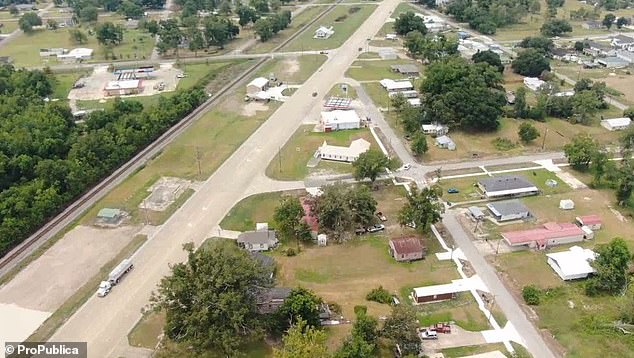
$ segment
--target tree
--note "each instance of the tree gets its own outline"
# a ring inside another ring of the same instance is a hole
[[[527,91],[525,87],[521,86],[516,90],[515,95],[515,101],[513,105],[514,109],[514,113],[516,117],[521,118],[528,118],[529,112],[529,107],[526,100],[526,95]]]
[[[630,198],[634,189],[634,163],[632,159],[622,160],[621,166],[618,171],[617,177],[616,196],[618,202],[620,206],[625,206],[626,201]]]
[[[205,48],[205,40],[201,31],[197,27],[193,27],[188,29],[188,40],[189,42],[188,47],[190,51],[194,52],[195,57],[197,56],[197,52],[204,48]]]
[[[594,116],[598,110],[602,105],[602,99],[597,98],[596,94],[591,91],[584,91],[580,92],[576,92],[570,99],[571,104],[574,114],[578,116],[578,121],[584,124],[590,124]]]
[[[79,11],[79,19],[84,22],[96,22],[98,18],[98,9],[94,6],[86,6]]]
[[[76,44],[83,44],[87,42],[87,37],[85,33],[78,29],[69,29],[69,34],[71,41],[72,42]]]
[[[602,21],[602,25],[606,27],[609,30],[616,21],[616,17],[614,14],[610,13],[606,14]]]
[[[353,174],[356,180],[370,179],[373,184],[377,177],[388,168],[393,167],[391,160],[380,151],[375,149],[371,149],[361,154],[352,164],[353,168]]]
[[[540,36],[530,36],[532,37],[527,37],[522,40],[518,45],[519,47],[526,48],[531,48],[540,50],[545,53],[549,53],[553,50],[554,46],[552,39],[546,37]]]
[[[222,49],[226,43],[237,35],[239,31],[239,27],[233,24],[230,19],[222,17],[208,17],[204,23],[204,32],[208,47],[210,45],[216,46]]]
[[[294,197],[287,197],[281,200],[274,213],[274,218],[278,232],[283,240],[288,240],[307,241],[312,239],[309,227],[303,218],[305,216],[305,212],[298,198]]]
[[[626,129],[620,139],[624,151],[629,151],[633,149],[634,149],[634,126],[631,126],[627,129]]]
[[[627,324],[634,324],[634,289],[630,289],[628,293],[623,297],[621,299],[619,306],[619,319]]]
[[[105,46],[110,46],[117,45],[121,43],[123,39],[123,27],[120,25],[115,25],[110,22],[106,22],[97,26],[96,31],[96,37],[99,43]]]
[[[531,124],[527,122],[522,122],[520,125],[519,129],[518,134],[523,143],[528,143],[534,140],[540,136],[540,135],[537,129]]]
[[[597,257],[590,264],[597,271],[586,283],[586,293],[589,295],[596,295],[602,293],[613,295],[619,294],[627,286],[628,280],[628,269],[632,256],[625,241],[621,238],[614,238],[607,244],[598,246],[595,250]]]
[[[282,4],[280,0],[271,0],[270,3],[270,7],[273,11],[277,11],[281,8]]]
[[[123,14],[126,18],[130,18],[137,19],[143,16],[144,12],[143,8],[135,2],[128,0],[124,0],[121,4],[119,8],[119,12]]]
[[[620,29],[624,26],[630,25],[631,21],[631,20],[625,17],[619,17],[616,21],[617,28]]]
[[[239,17],[239,25],[243,27],[247,25],[249,23],[254,23],[258,20],[258,16],[257,12],[254,8],[247,6],[239,6],[236,11]]]
[[[551,71],[549,60],[541,50],[530,48],[520,52],[516,59],[512,62],[511,66],[514,72],[524,76],[533,77],[538,77],[545,71]]]
[[[460,127],[465,130],[480,131],[491,131],[498,128],[501,114],[506,101],[501,84],[501,74],[494,68],[485,63],[470,64],[460,57],[450,57],[442,61],[435,62],[428,66],[425,77],[422,82],[420,88],[422,105],[424,114],[421,123],[427,123],[435,121],[451,127]]]
[[[457,54],[458,42],[454,39],[449,39],[442,34],[440,34],[434,37],[428,37],[417,31],[412,31],[406,35],[405,42],[405,46],[412,57],[419,58],[428,62],[432,62],[441,60],[453,55]]]
[[[209,246],[194,251],[192,243],[183,246],[188,255],[188,262],[173,264],[170,275],[163,278],[159,284],[157,292],[153,294],[151,301],[157,310],[164,310],[166,314],[165,334],[172,340],[190,345],[196,353],[211,350],[221,352],[226,356],[233,356],[245,338],[251,338],[260,334],[255,298],[257,293],[256,287],[264,287],[266,278],[262,266],[247,253],[230,242],[213,240]]]
[[[573,137],[572,141],[564,146],[564,152],[569,162],[574,169],[581,170],[587,169],[593,157],[595,156],[599,149],[597,142],[589,135],[581,134]]]
[[[591,172],[593,173],[593,178],[592,185],[597,186],[601,184],[603,178],[607,173],[608,168],[610,163],[608,155],[605,151],[597,151],[592,159],[589,167]]]
[[[305,321],[308,326],[316,327],[320,325],[319,311],[319,307],[323,302],[321,298],[315,295],[313,291],[300,287],[299,287],[292,290],[289,296],[284,301],[282,305],[278,309],[275,314],[275,319],[277,323],[277,329],[282,332],[300,320]]]
[[[357,311],[355,306],[356,319],[353,325],[351,335],[346,338],[342,346],[335,355],[336,358],[366,358],[375,357],[376,342],[378,338],[378,334],[377,330],[378,322],[374,317],[367,315],[366,310],[361,310]]]
[[[53,30],[54,30],[58,29],[59,25],[57,21],[53,19],[48,19],[47,22],[47,28]]]
[[[484,51],[480,51],[476,53],[472,57],[472,61],[475,63],[479,63],[484,62],[497,69],[501,74],[504,70],[504,66],[498,54],[489,50]]]
[[[395,95],[390,98],[390,100],[392,107],[394,111],[398,112],[402,111],[404,107],[408,104],[407,98],[400,92],[397,92]]]
[[[399,212],[399,225],[405,226],[411,223],[415,224],[417,229],[423,232],[429,230],[430,226],[440,221],[444,208],[439,199],[442,193],[439,187],[423,188],[420,192],[414,184],[408,194],[406,203]]]
[[[19,14],[19,11],[17,7],[13,4],[12,4],[7,8],[9,9],[9,13],[13,16],[15,16]]]
[[[261,41],[265,42],[271,39],[274,35],[273,26],[272,21],[268,18],[260,18],[255,22],[254,27],[255,33],[259,36]]]
[[[346,337],[341,347],[334,356],[336,358],[371,358],[376,356],[374,353],[375,349],[375,345],[369,343],[357,336],[351,335]]]
[[[413,135],[413,137],[411,143],[411,149],[413,153],[417,156],[421,156],[427,152],[428,151],[428,147],[427,138],[425,134],[419,131]]]
[[[413,31],[417,31],[424,35],[427,33],[427,29],[422,18],[418,16],[412,11],[408,11],[400,14],[396,19],[393,26],[396,33],[401,35],[405,35]]]
[[[543,24],[540,30],[543,35],[549,37],[561,36],[565,33],[572,32],[572,28],[568,21],[560,19],[549,19]]]
[[[371,290],[366,296],[366,300],[386,304],[390,303],[392,300],[392,296],[388,290],[387,290],[381,286],[378,286],[380,287]]]
[[[267,0],[249,0],[249,5],[255,9],[258,13],[263,14],[267,13],[270,11],[269,6],[269,4]]]
[[[522,296],[525,302],[529,305],[533,305],[535,306],[540,304],[541,296],[541,290],[536,287],[537,286],[531,285],[527,285],[529,286],[525,286],[522,290]]]
[[[583,41],[575,41],[574,46],[575,51],[580,52],[582,52],[586,46],[586,43]]]
[[[300,319],[287,331],[282,340],[282,349],[274,348],[273,357],[278,358],[302,358],[306,357],[325,358],[330,357],[326,343],[327,336],[325,332],[318,329],[314,326],[309,325],[306,321]]]
[[[391,340],[394,344],[398,344],[401,349],[401,353],[404,355],[410,354],[417,355],[420,353],[421,345],[420,338],[418,337],[417,330],[419,326],[416,317],[416,311],[410,305],[402,304],[393,306],[391,314],[387,317],[380,335]]]
[[[32,31],[34,26],[38,26],[42,25],[42,19],[34,12],[28,12],[24,14],[23,14],[21,18],[19,19],[18,24],[20,29],[26,33],[28,33]]]

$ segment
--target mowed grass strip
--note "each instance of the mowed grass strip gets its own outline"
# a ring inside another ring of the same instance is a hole
[[[288,196],[298,196],[302,194],[302,191],[286,191],[282,192],[275,192],[256,194],[243,199],[235,205],[223,219],[220,224],[223,229],[228,230],[240,231],[255,230],[256,223],[261,222],[268,222],[271,227],[275,226],[273,218],[274,210],[279,204],[282,198]]]
[[[337,48],[343,44],[359,27],[370,15],[376,9],[377,5],[338,5],[329,13],[310,27],[290,43],[282,48],[283,51],[320,50]],[[320,26],[333,27],[334,34],[326,39],[317,39],[313,38],[315,32]]]
[[[300,180],[306,177],[309,173],[309,169],[306,165],[313,156],[318,147],[322,145],[324,141],[331,145],[348,146],[352,140],[362,138],[370,142],[372,147],[377,148],[378,146],[374,140],[372,135],[368,129],[360,129],[336,131],[327,133],[321,132],[313,132],[314,125],[305,125],[300,127],[286,144],[281,149],[278,154],[269,164],[266,170],[266,175],[273,179],[282,180]],[[343,171],[351,172],[352,169],[350,164],[342,163],[332,163],[332,165],[342,166],[347,169]]]
[[[404,64],[411,64],[417,66],[422,74],[422,66],[414,61],[401,59],[397,60],[360,60],[354,61],[346,73],[346,76],[359,81],[378,81],[386,78],[391,79],[406,79],[409,77],[406,76],[391,70],[391,65]]]

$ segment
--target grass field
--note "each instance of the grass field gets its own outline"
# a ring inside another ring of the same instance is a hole
[[[281,199],[286,196],[298,196],[302,194],[302,191],[287,191],[285,192],[273,192],[253,195],[243,199],[235,205],[223,219],[220,224],[223,229],[228,230],[243,231],[254,230],[257,222],[268,222],[271,227],[275,227],[275,223],[273,217],[274,210],[279,204]]]
[[[142,317],[132,329],[128,335],[128,341],[131,346],[136,347],[141,347],[150,349],[154,349],[157,345],[159,341],[159,337],[162,333],[165,322],[165,313],[163,312],[156,313],[152,312],[143,315]]]
[[[0,23],[2,26],[0,29],[0,33],[4,34],[8,34],[12,32],[18,28],[18,21],[0,21]]]
[[[87,74],[89,72],[83,71],[79,72],[55,74],[55,80],[52,97],[58,99],[63,100],[67,99],[67,97],[74,83],[82,76]]]
[[[418,314],[417,316],[421,326],[429,326],[439,322],[444,322],[455,321],[457,325],[466,330],[471,331],[480,331],[489,329],[490,327],[488,322],[482,311],[479,310],[477,303],[471,294],[467,292],[459,293],[457,298],[449,301],[442,302],[423,305],[418,307]]]
[[[490,343],[492,344],[487,344],[475,346],[470,346],[451,348],[446,348],[441,351],[445,358],[456,358],[465,357],[473,355],[496,351],[499,351],[505,354],[507,354],[504,344],[500,343]]]
[[[357,94],[355,88],[349,85],[346,85],[347,89],[346,93],[342,89],[342,83],[336,83],[331,89],[328,93],[326,97],[348,97],[353,99],[357,98]]]
[[[267,53],[269,52],[286,40],[298,31],[304,26],[324,11],[327,7],[319,6],[315,6],[306,8],[296,16],[292,18],[291,24],[285,29],[281,31],[268,41],[264,42],[259,41],[251,48],[247,50],[247,53]]]
[[[312,132],[314,125],[305,125],[300,127],[286,144],[282,148],[279,154],[269,164],[266,170],[266,175],[273,179],[282,180],[300,180],[306,177],[312,171],[306,165],[312,157],[317,149],[325,141],[332,145],[340,145],[345,146],[349,145],[352,140],[362,138],[371,143],[373,147],[377,146],[369,130],[365,129],[336,131],[328,133],[318,132]],[[345,166],[347,173],[352,171],[350,164],[342,163],[331,163],[340,168]]]
[[[349,37],[367,18],[376,8],[376,5],[364,5],[356,6],[340,5],[311,26],[303,33],[290,43],[283,48],[284,51],[319,50],[336,48],[342,45]],[[335,33],[327,39],[314,39],[313,37],[316,29],[322,26],[333,26]],[[359,8],[356,12],[351,9]]]
[[[378,81],[385,78],[394,79],[404,79],[408,77],[391,70],[390,66],[397,64],[412,64],[417,66],[422,71],[422,66],[416,62],[409,60],[360,60],[354,61],[346,73],[346,77],[349,77],[359,81]]]
[[[12,41],[0,49],[0,55],[13,57],[14,64],[18,66],[30,66],[46,64],[55,64],[59,62],[55,59],[40,58],[39,53],[39,48],[60,47],[71,49],[77,47],[85,47],[94,49],[92,61],[105,61],[104,52],[94,36],[88,36],[88,42],[80,45],[72,43],[69,34],[68,29],[58,29],[56,30],[39,30],[29,34],[24,34]],[[124,31],[123,43],[113,48],[113,52],[117,59],[127,60],[142,59],[148,58],[154,45],[154,41],[148,33],[138,30],[128,29]]]
[[[322,55],[314,55],[311,54],[294,57],[279,58],[268,62],[257,71],[257,75],[268,78],[271,73],[275,74],[278,80],[287,83],[296,84],[305,82],[326,60],[328,56]]]

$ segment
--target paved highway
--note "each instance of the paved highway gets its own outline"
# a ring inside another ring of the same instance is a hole
[[[213,235],[212,230],[234,204],[243,197],[246,191],[252,189],[253,181],[276,155],[278,148],[285,144],[306,116],[318,116],[321,104],[320,100],[344,73],[356,58],[359,48],[364,46],[368,37],[372,37],[382,26],[400,0],[387,0],[382,2],[372,14],[333,56],[328,59],[319,71],[309,78],[301,88],[295,93],[290,101],[286,102],[242,145],[162,227],[134,256],[135,270],[105,298],[92,297],[85,305],[60,328],[50,341],[87,341],[89,349],[89,357],[116,357],[125,356],[127,347],[127,334],[140,317],[140,310],[147,304],[150,294],[159,280],[169,272],[168,264],[185,260],[181,245],[186,242],[201,243],[204,239]],[[313,97],[313,92],[318,92],[318,96]]]

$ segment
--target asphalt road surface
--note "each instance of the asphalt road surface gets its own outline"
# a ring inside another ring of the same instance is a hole
[[[546,358],[554,358],[556,357],[546,344],[546,343],[535,327],[528,319],[516,301],[499,279],[494,268],[491,267],[473,244],[465,231],[455,217],[454,211],[448,211],[443,218],[443,224],[451,234],[455,242],[461,249],[481,279],[495,296],[495,301],[507,318],[513,325],[519,334],[524,340],[527,348],[533,357]]]
[[[387,0],[382,2],[374,12],[338,50],[334,51],[324,65],[243,144],[162,227],[133,257],[135,268],[106,298],[91,297],[56,333],[50,341],[87,341],[89,357],[116,357],[127,356],[128,349],[127,334],[141,316],[141,310],[146,304],[157,282],[169,272],[168,264],[182,261],[186,258],[181,248],[184,242],[199,244],[206,238],[213,236],[212,230],[234,204],[244,196],[246,192],[252,190],[257,178],[306,117],[319,115],[321,105],[320,100],[344,73],[357,56],[359,50],[383,25],[400,0]]]

